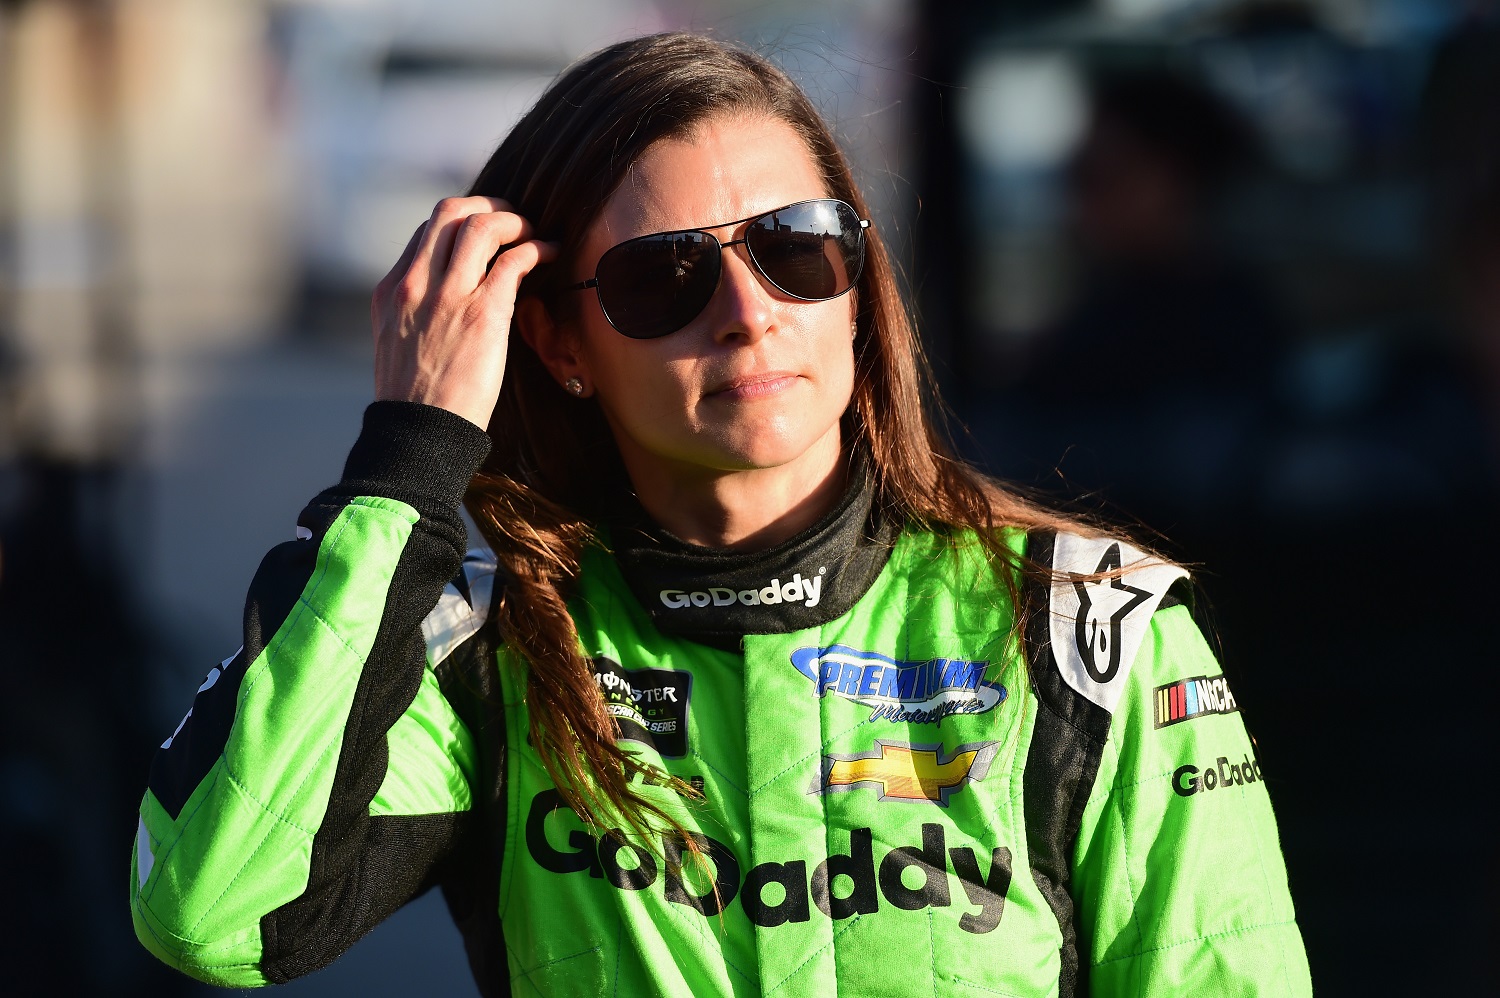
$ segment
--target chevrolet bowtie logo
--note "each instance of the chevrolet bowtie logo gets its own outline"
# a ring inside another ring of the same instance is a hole
[[[916,745],[877,740],[875,751],[853,755],[824,756],[820,777],[810,793],[831,793],[863,787],[879,790],[880,800],[925,801],[947,806],[949,797],[966,783],[983,779],[997,751],[998,742],[983,742],[960,746],[950,755],[944,755],[942,744]]]

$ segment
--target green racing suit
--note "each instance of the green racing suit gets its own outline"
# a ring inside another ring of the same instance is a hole
[[[158,752],[142,804],[130,885],[137,937],[162,960],[208,982],[238,987],[284,981],[324,966],[398,906],[435,885],[443,890],[484,994],[840,995],[1308,994],[1311,989],[1262,770],[1221,670],[1191,618],[1185,573],[1107,537],[1015,532],[1006,540],[1055,572],[1052,584],[1027,583],[1023,617],[978,542],[882,522],[862,475],[826,518],[770,552],[740,554],[689,547],[631,513],[601,527],[607,544],[589,548],[570,611],[626,750],[701,791],[689,799],[655,779],[639,787],[678,822],[645,838],[617,829],[592,835],[563,802],[528,740],[525,675],[496,639],[491,609],[503,584],[487,551],[465,554],[459,500],[488,440],[460,417],[416,404],[375,403],[340,481],[302,511],[297,538],[270,551],[250,585],[242,650],[211,671],[183,722]]]

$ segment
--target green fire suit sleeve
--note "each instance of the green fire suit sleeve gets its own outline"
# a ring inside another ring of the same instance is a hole
[[[1080,929],[1079,947],[1093,995],[1310,995],[1308,966],[1294,914],[1264,772],[1220,668],[1185,605],[1178,603],[1153,613],[1122,699],[1114,713],[1091,796],[1085,806],[1076,849],[1074,877]]]
[[[409,403],[371,405],[340,484],[320,494],[298,517],[298,539],[272,548],[254,576],[246,603],[242,649],[210,672],[182,723],[159,749],[141,806],[130,888],[137,937],[160,959],[201,980],[232,987],[277,983],[324,966],[397,907],[434,883],[464,830],[472,806],[473,740],[441,691],[430,661],[422,624],[459,570],[466,536],[458,506],[468,480],[489,449],[486,434],[453,413]]]

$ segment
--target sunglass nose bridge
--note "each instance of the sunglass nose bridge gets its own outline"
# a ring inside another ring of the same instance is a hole
[[[767,272],[751,248],[746,237],[720,242],[719,270],[713,294],[710,298],[717,297],[724,284],[727,265],[724,257],[737,257],[739,266],[744,267],[751,280],[756,284],[762,294],[778,295],[786,293],[780,287],[773,276]],[[735,246],[744,246],[743,250],[740,254],[731,253],[730,249]]]
[[[871,226],[848,204],[830,197],[796,203],[744,219],[703,228],[674,230],[635,237],[608,249],[599,260],[593,279],[573,285],[566,290],[595,289],[604,318],[618,331],[631,338],[650,339],[679,330],[701,312],[718,292],[722,280],[725,250],[737,245],[745,246],[740,262],[766,290],[803,302],[827,301],[848,292],[857,281],[864,264],[864,231]],[[710,229],[732,229],[745,224],[740,238],[720,241]]]

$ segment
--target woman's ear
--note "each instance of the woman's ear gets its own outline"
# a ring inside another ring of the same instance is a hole
[[[542,300],[534,296],[526,296],[516,302],[514,329],[531,348],[557,383],[572,395],[581,396],[592,393],[592,387],[581,355],[580,340],[576,332],[567,326],[557,322]]]

